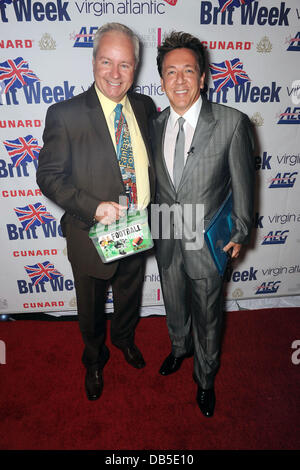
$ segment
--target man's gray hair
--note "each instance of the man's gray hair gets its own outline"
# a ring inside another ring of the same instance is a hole
[[[95,60],[98,51],[99,43],[102,37],[106,33],[115,31],[122,33],[126,35],[131,39],[134,49],[135,65],[135,69],[139,62],[139,55],[140,45],[138,36],[129,28],[122,24],[114,22],[110,22],[105,24],[99,28],[95,34],[93,44],[93,57]]]

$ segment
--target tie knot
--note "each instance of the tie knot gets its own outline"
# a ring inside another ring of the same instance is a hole
[[[180,131],[181,130],[183,130],[183,126],[185,122],[185,119],[183,117],[179,117],[181,118],[178,118],[178,123]]]
[[[122,111],[123,105],[119,103],[120,104],[117,104],[114,110],[117,115],[120,115]]]

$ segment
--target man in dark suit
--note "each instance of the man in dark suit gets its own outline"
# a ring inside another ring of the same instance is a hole
[[[170,214],[170,236],[160,234],[156,244],[156,251],[166,312],[168,328],[172,346],[171,353],[162,364],[160,373],[165,376],[177,371],[185,358],[194,354],[194,378],[198,386],[197,401],[204,416],[210,417],[214,414],[215,401],[214,380],[219,364],[220,343],[222,320],[222,293],[223,279],[219,274],[203,237],[204,229],[232,191],[233,203],[232,217],[233,223],[231,239],[223,250],[232,252],[232,258],[238,257],[242,244],[248,243],[252,220],[254,177],[253,139],[248,117],[235,109],[209,102],[202,92],[205,85],[205,61],[204,50],[199,40],[189,34],[172,32],[158,49],[157,63],[163,89],[167,95],[171,106],[165,109],[154,122],[154,153],[157,183],[157,193],[156,200],[159,213],[152,220],[156,233],[162,232],[162,225],[168,223],[164,217],[159,228],[155,228],[162,213],[161,207],[173,208]],[[194,240],[190,237],[197,234]]]
[[[151,161],[147,123],[150,115],[156,111],[153,101],[147,96],[130,92],[139,58],[139,41],[136,35],[127,27],[118,23],[108,23],[99,29],[94,37],[93,62],[94,84],[85,92],[69,100],[55,104],[48,109],[44,134],[44,146],[40,153],[37,174],[37,182],[44,194],[65,210],[61,223],[67,242],[68,257],[72,266],[76,291],[79,324],[85,346],[82,359],[86,368],[85,387],[88,400],[95,400],[100,397],[103,387],[102,371],[109,357],[109,351],[105,344],[106,317],[105,312],[106,289],[109,281],[113,289],[114,311],[111,321],[111,339],[113,344],[121,349],[127,362],[140,370],[145,364],[144,358],[134,342],[134,334],[139,316],[139,307],[144,271],[144,256],[139,254],[106,264],[102,262],[89,236],[89,230],[95,223],[112,224],[126,212],[127,207],[120,203],[120,196],[127,196],[130,201],[134,195],[133,207],[146,208],[154,191],[154,174]],[[131,163],[127,160],[125,164],[117,159],[116,132],[116,122],[117,104],[120,104],[130,141]],[[131,177],[128,194],[128,182],[123,175]]]

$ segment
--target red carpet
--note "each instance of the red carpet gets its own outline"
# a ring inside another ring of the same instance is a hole
[[[82,344],[76,321],[37,321],[21,320],[0,323],[0,339],[6,343],[6,364],[0,365],[0,450],[86,450],[93,449],[146,450],[202,450],[240,450],[291,450],[299,448],[300,401],[299,396],[300,366],[292,363],[292,342],[300,338],[300,308],[288,309],[232,312],[227,314],[221,366],[216,382],[217,403],[214,418],[208,419],[203,417],[195,401],[196,386],[192,378],[192,359],[187,359],[175,376],[161,377],[157,372],[163,359],[170,352],[165,317],[142,318],[137,329],[136,342],[143,352],[147,365],[142,371],[135,370],[124,362],[122,353],[108,343],[111,351],[111,357],[104,371],[104,393],[97,402],[87,402],[83,386],[84,370],[81,361]]]

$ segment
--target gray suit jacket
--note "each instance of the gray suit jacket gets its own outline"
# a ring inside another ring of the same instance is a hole
[[[166,108],[156,119],[153,124],[154,159],[155,163],[157,188],[156,203],[162,205],[173,206],[174,210],[171,219],[170,238],[157,238],[156,243],[157,260],[159,267],[167,268],[171,263],[174,246],[174,237],[179,238],[173,232],[180,217],[176,211],[176,206],[184,212],[184,207],[189,204],[195,212],[196,205],[202,205],[204,219],[196,228],[195,217],[189,230],[193,232],[205,228],[231,190],[233,195],[233,211],[232,216],[234,225],[231,238],[234,242],[243,244],[249,241],[252,219],[254,192],[254,174],[253,139],[250,122],[247,116],[235,109],[218,104],[209,102],[203,95],[202,107],[191,146],[191,151],[187,159],[180,184],[177,193],[174,187],[165,164],[163,149],[164,135],[168,118],[170,113],[170,108]],[[205,242],[196,249],[186,249],[189,235],[188,230],[182,229],[181,244],[186,272],[192,278],[197,279],[204,277],[217,275],[217,271],[207,246]],[[159,217],[157,215],[153,217],[153,229],[156,234],[161,231],[162,215],[158,229],[157,225]]]

